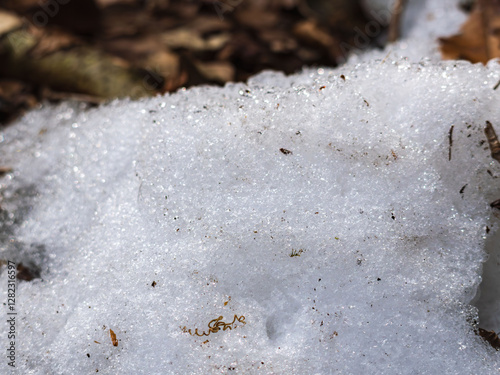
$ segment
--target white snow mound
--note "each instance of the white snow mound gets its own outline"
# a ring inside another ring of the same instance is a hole
[[[487,67],[461,62],[411,64],[403,60],[393,62],[380,60],[332,70],[311,70],[292,77],[266,72],[243,84],[230,84],[223,88],[202,87],[138,102],[120,101],[87,112],[67,104],[32,112],[1,134],[2,162],[15,170],[1,180],[1,258],[39,267],[42,278],[17,284],[17,372],[24,374],[171,374],[259,373],[274,374],[376,374],[497,373],[500,365],[497,352],[475,334],[477,310],[471,306],[481,280],[481,263],[486,260],[485,241],[499,226],[490,220],[490,202],[498,198],[499,164],[492,159],[483,129],[486,121],[499,125],[498,91],[492,90],[500,78],[500,66],[493,62]],[[0,285],[7,285],[7,273],[3,266]],[[0,337],[7,338],[7,324],[1,324]],[[119,346],[113,346],[109,329],[115,332]],[[2,288],[2,301],[7,301],[7,288]]]

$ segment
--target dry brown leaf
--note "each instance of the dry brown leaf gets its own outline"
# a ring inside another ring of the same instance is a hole
[[[315,21],[311,20],[308,20],[297,23],[294,28],[293,32],[297,37],[307,43],[315,45],[319,45],[324,48],[329,48],[338,43],[337,42],[336,39],[325,30],[318,25]]]
[[[441,50],[444,59],[461,59],[470,61],[474,63],[481,62],[485,64],[490,60],[494,58],[500,58],[500,0],[481,0],[476,8],[470,15],[468,19],[462,26],[460,34],[455,35],[448,38],[440,38]]]
[[[245,9],[238,9],[235,15],[236,19],[239,24],[258,30],[266,29],[275,26],[279,21],[279,14],[275,12],[270,12],[264,9],[252,8]]]
[[[291,38],[289,33],[282,30],[274,30],[265,30],[259,33],[260,39],[268,44],[271,51],[275,53],[284,53],[289,52],[294,50],[299,46],[295,39]]]
[[[13,169],[9,167],[0,166],[0,176],[2,176],[13,171]],[[0,260],[0,267],[3,263],[1,263],[6,261]]]
[[[500,348],[500,339],[497,334],[493,331],[488,331],[484,329],[480,328],[479,327],[478,334],[480,336],[486,341],[494,348],[499,351]]]
[[[187,1],[180,1],[176,2],[172,2],[169,7],[169,13],[175,14],[179,17],[185,19],[189,19],[195,17],[201,5],[199,1],[195,1],[191,2]]]
[[[185,26],[187,28],[197,32],[201,35],[207,33],[214,33],[224,31],[231,29],[231,23],[227,20],[222,20],[215,15],[211,16],[202,15],[197,17]]]
[[[148,69],[153,71],[166,79],[177,75],[179,71],[180,64],[180,60],[179,56],[170,52],[166,51],[158,51],[148,56],[143,65]]]
[[[51,53],[55,52],[75,46],[83,44],[78,38],[73,35],[55,28],[48,27],[43,29],[39,29],[35,27],[31,27],[32,34],[38,37],[38,44],[31,50],[30,55],[37,58],[45,56]]]
[[[143,59],[158,50],[160,43],[159,37],[155,35],[143,36],[133,37],[127,36],[116,38],[109,40],[101,41],[100,48],[108,52],[129,61],[133,64],[137,64],[139,60]]]
[[[189,77],[188,73],[184,70],[182,70],[178,75],[171,78],[167,78],[163,86],[163,91],[165,92],[169,92],[174,91],[179,88],[186,84],[187,80],[188,81]]]
[[[202,38],[196,31],[186,28],[179,28],[162,34],[162,42],[170,48],[174,49],[179,48],[185,48],[194,51],[213,51],[221,49],[229,40],[232,37],[226,33],[222,33],[214,35],[206,39]]]
[[[118,341],[116,337],[116,335],[112,329],[108,330],[110,331],[110,335],[113,346],[118,346]]]
[[[39,278],[40,276],[40,271],[34,267],[28,267],[24,266],[21,262],[17,266],[17,274],[16,276],[18,280],[28,281],[32,281],[35,278]]]
[[[22,20],[14,14],[6,11],[0,10],[0,36],[13,30],[21,26],[22,24]]]
[[[210,81],[213,81],[223,83],[234,80],[234,67],[230,63],[222,61],[215,62],[194,62],[197,69],[204,77]]]

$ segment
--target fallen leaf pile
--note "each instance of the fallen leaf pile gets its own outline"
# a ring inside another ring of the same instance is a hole
[[[349,51],[369,45],[359,46],[360,37],[368,20],[357,1],[347,0],[89,0],[72,1],[61,4],[54,0],[0,0],[0,123],[6,121],[22,109],[31,107],[40,100],[76,99],[94,103],[117,97],[140,97],[200,84],[223,84],[229,81],[242,81],[264,69],[271,69],[291,73],[301,70],[303,66],[319,65],[334,66],[345,59]],[[382,31],[386,25],[379,25]],[[377,38],[369,37],[368,42]]]

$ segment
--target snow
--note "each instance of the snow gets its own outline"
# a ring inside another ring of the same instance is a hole
[[[39,267],[41,278],[18,283],[16,306],[17,313],[16,368],[18,374],[85,374],[89,373],[156,374],[361,374],[499,373],[499,354],[474,333],[479,319],[475,306],[487,249],[494,249],[499,225],[488,203],[499,198],[496,179],[500,174],[500,164],[492,159],[483,130],[486,120],[498,126],[498,92],[492,89],[500,79],[500,64],[492,61],[487,67],[461,62],[437,62],[434,45],[426,43],[428,59],[398,58],[413,44],[406,39],[382,52],[369,52],[336,69],[310,69],[290,77],[266,71],[244,84],[228,84],[225,88],[200,87],[142,101],[117,101],[99,108],[86,110],[71,102],[31,112],[0,135],[1,163],[15,170],[1,179],[0,258]],[[481,311],[493,326],[499,308],[486,302]],[[447,16],[430,0],[418,14],[434,11],[436,18]],[[2,344],[7,346],[7,324],[0,325]],[[0,285],[7,285],[7,274],[2,267]],[[116,334],[118,346],[112,344],[109,329]],[[1,287],[1,300],[7,301],[7,289]],[[208,331],[219,323],[219,332]],[[495,267],[487,276],[495,279]]]

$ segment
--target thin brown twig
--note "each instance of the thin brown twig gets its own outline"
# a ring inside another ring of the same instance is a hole
[[[389,31],[388,42],[394,42],[398,40],[400,36],[401,22],[402,15],[406,4],[406,0],[396,0],[393,8],[393,12],[389,26]]]
[[[491,59],[491,52],[489,42],[489,37],[488,33],[490,29],[490,20],[487,13],[486,9],[488,8],[488,4],[489,0],[478,0],[478,4],[482,20],[483,28],[482,30],[483,32],[484,43],[487,60]]]
[[[452,158],[452,154],[453,138],[453,134],[454,126],[453,124],[450,128],[448,137],[449,139],[449,160],[450,162]]]
[[[495,131],[492,125],[489,121],[486,121],[485,133],[490,147],[492,157],[496,160],[500,162],[500,143],[497,136]]]
[[[13,170],[12,168],[4,166],[0,166],[0,176],[4,176],[2,175],[12,172]]]

